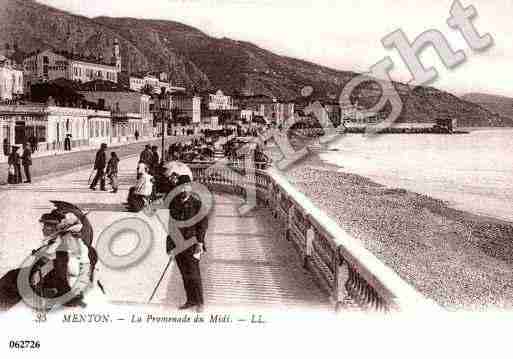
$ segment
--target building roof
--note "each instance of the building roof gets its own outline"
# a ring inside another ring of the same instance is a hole
[[[121,85],[117,83],[105,80],[98,79],[81,84],[79,84],[78,87],[80,91],[94,91],[115,92],[135,92],[128,87]]]
[[[69,60],[75,61],[79,61],[94,64],[98,64],[102,65],[115,67],[116,65],[115,63],[102,59],[96,57],[91,55],[87,56],[83,54],[76,53],[72,53],[64,50],[54,50],[50,48],[46,48],[48,49],[34,51],[34,52],[27,54],[26,58],[32,57],[45,51],[50,51],[56,54],[64,57]]]

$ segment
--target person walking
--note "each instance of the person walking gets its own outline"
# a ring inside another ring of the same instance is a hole
[[[138,130],[137,129],[134,134],[136,142],[137,140],[138,142],[139,134]]]
[[[25,176],[26,178],[25,183],[31,183],[31,178],[30,167],[32,164],[32,158],[31,160],[32,151],[30,143],[27,142],[24,147],[23,153],[21,159],[22,164],[24,169]]]
[[[64,150],[67,151],[71,151],[71,135],[69,134],[67,134],[64,141]]]
[[[100,188],[102,191],[106,191],[105,184],[105,176],[106,158],[106,154],[105,152],[107,148],[107,144],[102,142],[100,149],[97,151],[94,166],[95,171],[96,169],[96,174],[90,186],[90,190],[96,190],[96,186],[99,180],[100,182]]]
[[[144,150],[141,153],[139,162],[142,163],[144,163],[148,168],[152,166],[151,165],[153,158],[150,145],[146,145]]]
[[[111,152],[111,157],[107,165],[107,176],[110,179],[112,188],[112,193],[117,193],[118,189],[118,167],[119,159],[116,153],[115,152]]]
[[[176,254],[175,259],[183,280],[186,297],[186,302],[178,308],[182,310],[195,307],[198,312],[202,311],[204,302],[200,268],[200,261],[201,255],[205,250],[205,237],[208,226],[208,214],[190,226],[177,228],[172,220],[181,222],[188,221],[200,213],[202,202],[196,195],[192,193],[191,180],[190,176],[186,175],[182,175],[178,177],[177,186],[182,186],[182,192],[175,196],[169,205],[170,221],[170,226],[174,226],[181,233],[186,245],[194,236],[197,242],[180,253]],[[168,256],[175,247],[177,239],[171,228],[166,240],[166,249]]]

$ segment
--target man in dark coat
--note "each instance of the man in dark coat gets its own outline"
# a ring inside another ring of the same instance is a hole
[[[158,173],[157,172],[159,165],[159,160],[158,147],[156,146],[152,146],[151,149],[151,153],[152,157],[151,160],[151,164],[150,169],[151,169],[150,173],[154,176]]]
[[[32,152],[31,148],[30,143],[26,143],[24,147],[23,153],[21,158],[22,164],[24,168],[25,177],[26,177],[25,183],[31,183],[31,180],[30,167],[32,164],[32,160],[31,158]]]
[[[100,188],[102,191],[106,191],[105,184],[105,169],[107,162],[106,158],[106,154],[107,144],[102,143],[100,148],[96,154],[94,166],[95,171],[96,169],[96,174],[89,188],[96,191],[96,186],[99,180],[100,182]]]
[[[141,153],[139,162],[143,163],[149,168],[151,168],[151,164],[153,159],[153,155],[152,154],[150,145],[146,145],[144,150]]]
[[[69,134],[67,134],[64,141],[64,150],[67,151],[71,151],[71,135]]]
[[[182,277],[187,298],[185,303],[179,309],[187,309],[196,307],[197,311],[202,311],[204,301],[203,297],[202,284],[199,264],[201,255],[205,250],[204,240],[208,226],[208,216],[206,215],[195,223],[188,227],[179,227],[178,229],[182,235],[186,246],[188,242],[195,238],[197,242],[181,252],[176,254],[175,258]],[[174,221],[181,222],[189,220],[196,216],[200,212],[202,205],[201,200],[192,191],[190,176],[182,175],[178,177],[177,186],[183,185],[182,192],[175,197],[171,202],[169,208],[170,216]],[[170,234],[167,239],[166,248],[169,255],[175,247],[175,244],[178,239],[173,234],[173,230],[169,230]]]

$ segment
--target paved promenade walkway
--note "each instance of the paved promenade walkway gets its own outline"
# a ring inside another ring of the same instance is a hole
[[[207,253],[202,259],[201,265],[207,311],[216,308],[268,307],[273,309],[288,308],[332,309],[327,294],[318,288],[310,274],[301,267],[301,262],[291,244],[282,238],[282,229],[265,208],[260,208],[243,217],[238,215],[237,209],[242,200],[232,195],[215,194],[215,205],[207,235]],[[71,202],[90,212],[88,216],[95,229],[95,241],[100,233],[115,220],[134,217],[150,223],[154,236],[153,244],[146,257],[133,266],[121,270],[100,266],[101,277],[110,301],[121,303],[146,303],[168,260],[165,250],[165,230],[155,217],[148,217],[142,213],[128,213],[121,204],[125,201],[128,188],[134,182],[136,158],[130,158],[120,162],[120,191],[115,194],[100,191],[92,192],[87,187],[88,171],[81,171],[43,180],[29,185],[5,186],[0,189],[0,228],[0,275],[20,264],[30,250],[39,246],[41,239],[41,227],[37,221],[41,214],[49,210],[53,199]],[[174,309],[185,300],[180,274],[173,261],[152,302]],[[136,237],[127,234],[113,243],[113,251],[118,254],[127,253],[137,245]]]

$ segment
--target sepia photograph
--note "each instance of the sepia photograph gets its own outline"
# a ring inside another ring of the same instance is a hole
[[[292,340],[282,356],[332,355],[339,343],[360,356],[420,356],[416,340],[429,349],[456,346],[459,336],[476,346],[489,336],[500,340],[513,316],[513,50],[513,2],[505,0],[276,0],[154,0],[145,2],[122,0],[0,0],[0,334],[0,353],[42,355],[75,349],[87,337],[103,355],[119,353],[147,355],[139,339],[166,345],[170,338],[206,355],[230,333],[230,347],[242,355],[269,355],[265,349]],[[453,352],[479,354],[470,344]],[[394,350],[389,339],[402,341]]]

